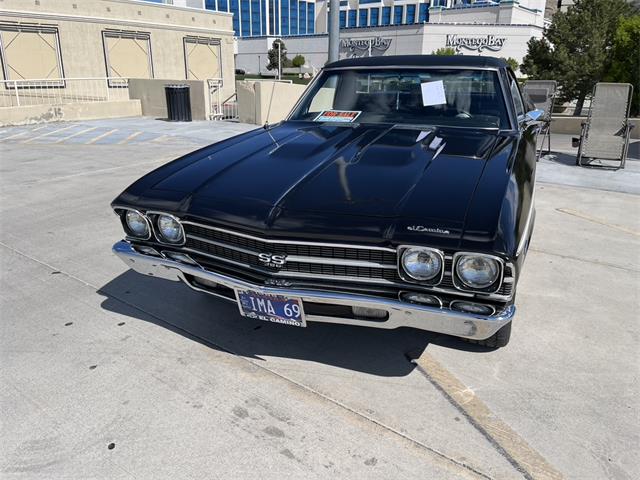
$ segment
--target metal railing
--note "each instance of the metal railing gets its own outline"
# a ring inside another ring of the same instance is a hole
[[[235,93],[222,102],[222,106],[221,110],[222,114],[222,120],[238,120],[239,116],[238,107],[237,94]]]
[[[236,93],[223,100],[221,96],[223,84],[223,80],[220,78],[207,79],[209,95],[209,120],[238,120],[238,109]]]
[[[222,111],[221,92],[223,84],[223,80],[220,78],[212,78],[207,80],[207,84],[209,95],[209,120],[220,120],[222,116]]]
[[[128,80],[120,77],[101,77],[99,78],[66,78],[44,79],[10,80],[0,80],[0,108],[37,105],[55,105],[76,103],[99,102],[129,100],[128,85]]]

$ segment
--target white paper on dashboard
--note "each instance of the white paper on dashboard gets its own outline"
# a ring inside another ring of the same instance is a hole
[[[446,98],[445,94],[443,80],[438,81],[421,83],[421,87],[423,106],[429,106],[446,104]]]

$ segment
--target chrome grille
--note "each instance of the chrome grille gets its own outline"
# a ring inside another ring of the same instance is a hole
[[[397,273],[396,251],[390,248],[281,240],[262,239],[251,235],[183,220],[186,237],[186,243],[182,248],[192,254],[196,259],[208,264],[219,261],[266,277],[356,282],[363,284],[371,284],[386,285],[397,288],[406,288],[406,284]],[[445,252],[445,272],[441,283],[432,287],[422,287],[434,291],[454,294],[463,294],[453,286],[452,275],[452,256],[454,252]],[[514,284],[513,271],[511,264],[506,264],[504,270],[504,281],[497,292],[483,296],[506,299],[511,296]],[[262,253],[277,255],[286,255],[286,262],[281,267],[269,266],[261,262],[258,255]],[[418,286],[412,283],[413,288]]]
[[[389,249],[371,249],[364,247],[357,248],[353,247],[324,245],[305,243],[268,242],[221,229],[215,229],[198,225],[193,223],[184,222],[187,236],[197,237],[251,250],[258,253],[263,252],[309,257],[330,258],[350,260],[359,260],[391,265],[395,265],[396,259],[396,252]]]
[[[397,271],[395,250],[381,247],[350,246],[327,244],[317,244],[310,242],[283,241],[260,239],[244,234],[184,221],[186,237],[185,250],[197,254],[247,267],[263,273],[279,277],[318,277],[336,280],[357,281],[363,283],[394,283],[400,281]],[[280,267],[266,265],[260,261],[258,255],[262,253],[267,253],[275,255],[286,255],[286,263]]]

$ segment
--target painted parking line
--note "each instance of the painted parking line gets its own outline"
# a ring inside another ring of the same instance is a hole
[[[17,138],[27,134],[27,133],[31,133],[31,130],[24,130],[24,131],[16,133],[12,134],[14,135],[9,135],[9,136],[2,139],[3,141],[6,140],[10,140],[13,138]]]
[[[413,360],[419,370],[447,399],[457,410],[461,412],[474,427],[528,480],[562,480],[564,476],[551,465],[521,437],[504,422],[497,417],[475,394],[472,390],[465,385],[425,351],[417,360]]]
[[[151,141],[155,143],[156,142],[160,143],[168,139],[169,137],[170,136],[165,134],[158,137]]]
[[[137,137],[143,133],[142,131],[138,131],[129,135],[129,136],[122,140],[116,143],[119,145],[125,144],[129,142]]]
[[[146,131],[144,132],[140,132],[140,135],[137,136],[129,141],[130,144],[136,144],[134,145],[140,144],[147,143],[156,139],[160,134],[154,132],[150,132]]]
[[[107,136],[96,141],[95,144],[108,145],[113,145],[118,144],[122,141],[127,139],[131,134],[137,131],[121,127],[117,129],[117,131]]]
[[[597,218],[581,212],[572,209],[564,208],[556,208],[556,211],[589,221],[593,223],[599,224],[616,230],[636,236],[640,237],[640,232],[623,226],[610,223],[605,220]]]
[[[99,127],[91,127],[79,131],[65,137],[59,139],[54,142],[55,143],[61,143],[73,138],[97,129]]]
[[[93,144],[102,139],[109,136],[110,135],[118,130],[119,129],[113,129],[108,131],[101,134],[85,143],[85,145],[88,145]]]
[[[41,130],[48,127],[48,125],[38,127],[34,128],[24,127],[7,127],[6,131],[0,132],[0,141],[7,140],[18,136],[18,134],[25,134]]]
[[[22,142],[23,144],[27,144],[30,143],[35,140],[52,135],[53,135],[60,132],[68,130],[77,126],[78,125],[71,125],[61,128],[32,137]]]

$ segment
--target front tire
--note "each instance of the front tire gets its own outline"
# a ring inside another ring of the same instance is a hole
[[[488,338],[483,340],[479,340],[465,339],[470,343],[471,343],[485,347],[497,349],[506,346],[509,342],[511,334],[512,322],[510,322],[498,330],[495,334]]]

